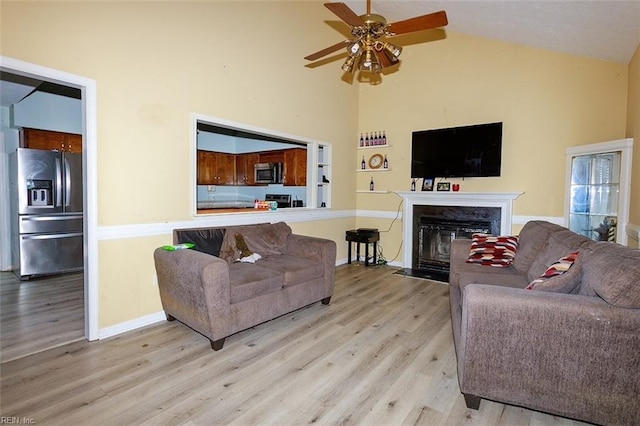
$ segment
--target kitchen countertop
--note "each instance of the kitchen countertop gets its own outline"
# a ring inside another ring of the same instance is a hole
[[[198,214],[205,214],[226,213],[248,213],[261,212],[265,212],[270,211],[265,209],[256,209],[252,207],[250,208],[198,208],[197,211]]]

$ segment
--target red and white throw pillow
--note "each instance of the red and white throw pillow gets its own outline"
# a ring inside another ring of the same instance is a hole
[[[559,259],[548,267],[546,271],[539,277],[532,281],[525,289],[530,290],[536,290],[536,287],[540,287],[549,280],[554,277],[560,276],[568,271],[574,263],[580,252],[573,252],[568,255],[563,257]]]
[[[515,236],[493,236],[486,234],[474,233],[472,239],[470,253],[466,263],[475,263],[497,267],[506,267],[510,265],[515,257],[518,245],[518,241],[519,237]]]

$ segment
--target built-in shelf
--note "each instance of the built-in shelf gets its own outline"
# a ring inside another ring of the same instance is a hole
[[[356,169],[356,172],[384,172],[389,171],[392,169],[390,168],[386,168],[372,169],[368,168],[366,169]]]
[[[358,149],[370,149],[383,148],[387,148],[392,146],[390,144],[386,144],[384,145],[378,145],[362,146],[358,146]]]

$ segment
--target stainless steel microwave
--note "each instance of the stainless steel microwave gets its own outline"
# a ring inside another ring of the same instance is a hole
[[[254,165],[254,173],[255,183],[274,184],[281,184],[283,176],[283,162],[277,162],[275,163],[258,163]]]

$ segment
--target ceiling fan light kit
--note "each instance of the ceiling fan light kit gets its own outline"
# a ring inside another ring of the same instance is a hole
[[[305,57],[305,59],[313,61],[346,47],[348,56],[341,68],[348,73],[353,73],[355,66],[360,71],[364,71],[374,74],[380,74],[384,69],[399,63],[399,57],[402,52],[402,48],[387,41],[379,40],[384,37],[392,37],[396,35],[436,28],[447,25],[448,21],[445,11],[437,12],[389,24],[383,16],[371,13],[371,0],[367,0],[367,13],[359,16],[343,3],[325,3],[324,5],[335,14],[344,22],[350,26],[353,39],[341,42]]]

